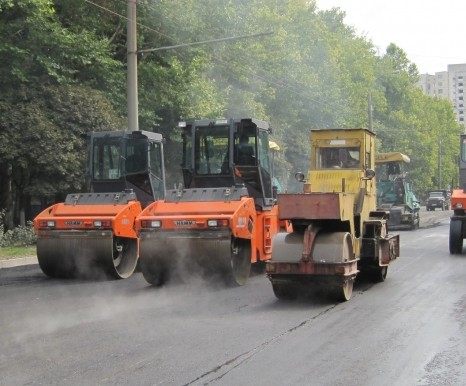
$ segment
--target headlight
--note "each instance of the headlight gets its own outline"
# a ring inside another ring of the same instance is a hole
[[[228,227],[228,220],[226,219],[211,219],[207,221],[207,226],[210,227]]]
[[[53,220],[40,220],[39,223],[39,227],[43,228],[47,227],[48,228],[54,228],[55,226],[55,221]]]
[[[111,226],[111,220],[94,220],[93,225],[96,228],[110,228]]]
[[[144,228],[161,228],[161,221],[159,220],[144,220],[142,221],[141,222],[141,226]]]

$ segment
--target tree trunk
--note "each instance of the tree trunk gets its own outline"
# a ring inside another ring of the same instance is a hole
[[[12,178],[11,180],[12,171],[11,164],[4,164],[0,166],[0,210],[5,210],[3,221],[4,221],[5,231],[14,228],[13,213],[13,206],[12,183]]]

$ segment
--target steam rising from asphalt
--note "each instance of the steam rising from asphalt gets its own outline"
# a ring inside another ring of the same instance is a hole
[[[50,282],[38,289],[27,313],[35,316],[30,319],[17,317],[23,312],[12,312],[0,314],[0,324],[4,331],[2,335],[7,338],[4,345],[22,345],[31,340],[47,340],[48,335],[65,334],[74,334],[78,329],[95,328],[94,324],[111,324],[115,323],[120,324],[123,332],[127,329],[138,329],[136,320],[140,317],[152,313],[156,313],[158,318],[162,313],[169,316],[178,312],[178,302],[182,302],[185,309],[186,297],[192,297],[193,312],[201,312],[203,306],[207,311],[212,299],[216,297],[217,291],[229,291],[219,275],[204,276],[200,269],[194,271],[191,263],[189,271],[184,263],[188,257],[182,257],[177,264],[178,268],[176,277],[163,287],[152,287],[147,284],[140,273],[135,273],[130,279],[114,281],[66,280],[46,279]],[[70,313],[69,302],[73,302],[73,309]]]

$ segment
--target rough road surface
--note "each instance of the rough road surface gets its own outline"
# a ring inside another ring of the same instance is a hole
[[[255,273],[243,287],[229,287],[196,276],[192,271],[186,272],[186,281],[159,288],[149,286],[139,272],[126,280],[103,281],[59,280],[47,278],[35,264],[0,270],[0,385],[236,385],[279,386],[283,385],[350,386],[409,386],[466,385],[466,255],[450,255],[448,249],[448,214],[437,211],[435,221],[425,216],[420,230],[400,231],[401,256],[389,269],[386,282],[376,284],[357,279],[351,301],[339,303],[320,298],[287,302],[277,300],[265,275]]]

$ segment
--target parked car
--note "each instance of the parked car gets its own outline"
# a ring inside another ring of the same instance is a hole
[[[440,208],[442,210],[451,210],[450,192],[446,190],[434,190],[428,192],[428,197],[426,201],[426,207],[427,211],[433,211],[437,208]]]

